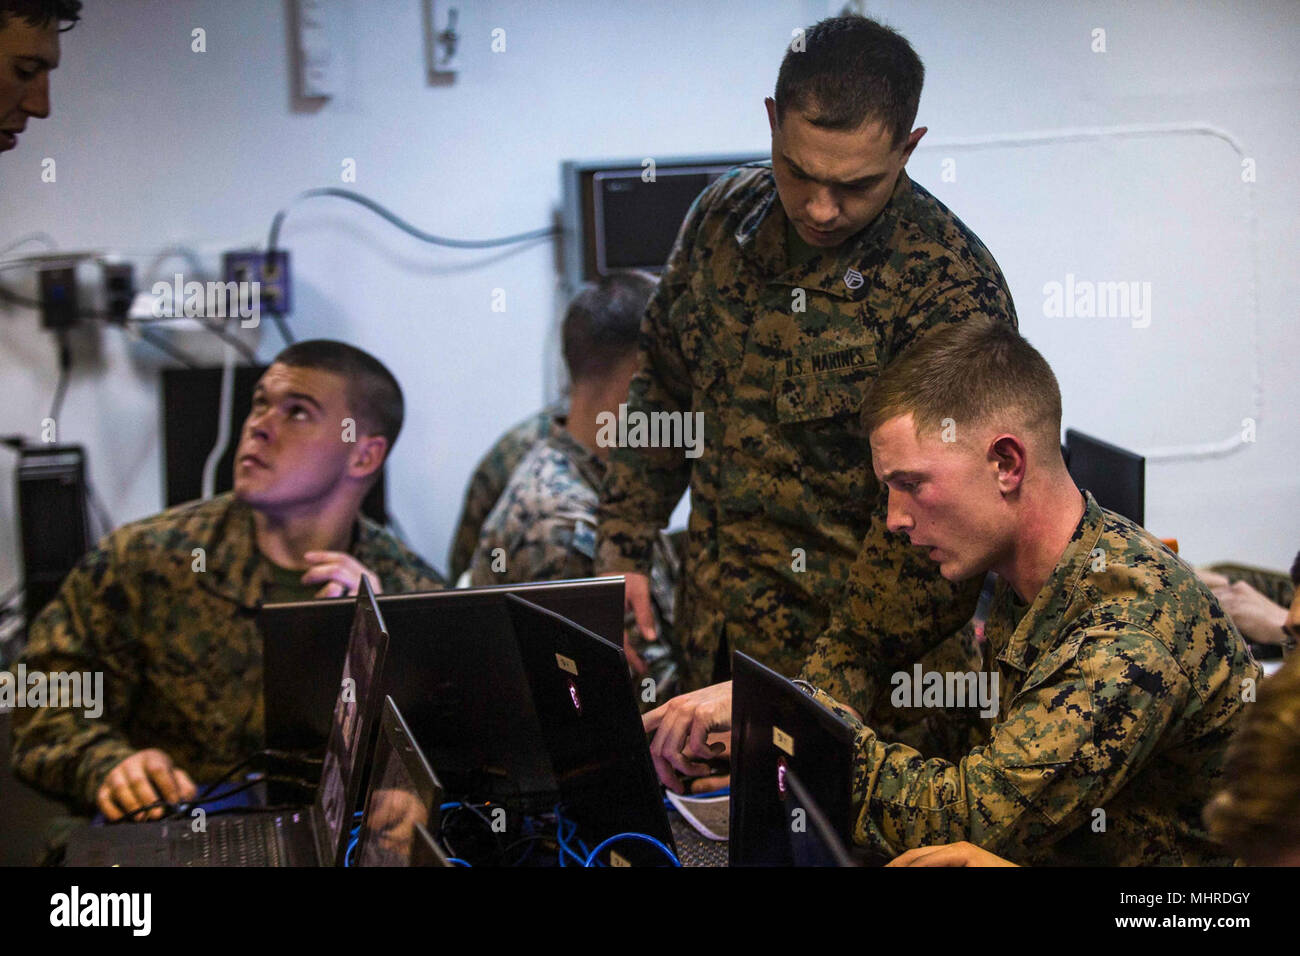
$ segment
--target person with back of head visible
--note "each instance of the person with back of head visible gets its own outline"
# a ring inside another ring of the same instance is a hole
[[[0,152],[13,150],[31,118],[43,119],[51,114],[49,74],[58,67],[61,56],[59,34],[71,28],[80,18],[81,0],[0,0]]]
[[[971,844],[984,864],[996,856],[1025,865],[1227,865],[1232,856],[1210,838],[1201,819],[1202,806],[1221,780],[1229,741],[1262,674],[1236,628],[1196,573],[1143,528],[1103,508],[1071,480],[1060,452],[1061,398],[1055,377],[1043,357],[1012,329],[985,318],[932,331],[877,378],[861,409],[877,477],[887,489],[887,525],[925,555],[948,581],[980,580],[991,570],[999,578],[987,616],[979,673],[940,675],[940,687],[989,689],[984,739],[956,761],[933,757],[882,737],[851,708],[810,683],[803,689],[856,725],[853,839],[883,859],[942,844]],[[730,684],[683,696],[644,716],[656,769],[666,786],[707,771],[708,734],[730,730]],[[904,670],[891,677],[895,707],[916,697],[904,690],[914,676]],[[955,692],[927,706],[963,707]],[[959,847],[941,853],[969,858]]]
[[[556,401],[507,429],[475,465],[466,489],[448,557],[448,578],[458,586],[463,586],[462,578],[468,570],[479,540],[485,520],[500,499],[513,472],[531,448],[546,437],[555,418],[566,415],[567,401]]]
[[[616,419],[636,368],[640,321],[657,279],[642,271],[615,272],[585,285],[569,304],[562,327],[563,351],[570,381],[568,412],[552,419],[546,437],[531,448],[513,472],[495,507],[488,515],[470,565],[470,583],[474,586],[593,577],[599,493],[610,448],[600,439],[604,424]],[[667,537],[661,534],[655,544],[651,575],[656,641],[646,641],[631,620],[627,635],[632,658],[643,659],[654,685],[653,701],[663,700],[675,692],[676,663],[671,641],[675,592],[679,574],[678,563]],[[648,704],[650,695],[643,692],[638,696]]]
[[[31,624],[29,642],[20,660],[29,673],[102,672],[101,715],[64,705],[20,708],[14,712],[12,762],[16,775],[83,808],[96,807],[110,820],[161,816],[158,800],[177,803],[263,747],[262,638],[254,620],[262,603],[355,595],[364,574],[376,592],[435,590],[444,586],[440,575],[384,529],[360,514],[361,503],[387,461],[405,416],[401,388],[386,367],[371,355],[341,342],[313,339],[283,349],[257,383],[235,456],[233,491],[125,525],[105,537],[71,572],[56,597]]]

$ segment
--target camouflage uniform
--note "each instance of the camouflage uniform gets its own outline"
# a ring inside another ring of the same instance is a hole
[[[1247,678],[1257,683],[1263,675],[1233,624],[1192,570],[1145,530],[1103,508],[1088,493],[1085,514],[1052,574],[1029,606],[1000,581],[987,621],[983,670],[999,675],[999,710],[986,724],[984,740],[957,762],[925,759],[906,745],[884,742],[870,727],[859,730],[855,771],[856,841],[888,857],[913,847],[966,840],[1023,865],[1228,865],[1232,858],[1208,840],[1200,815],[1221,774],[1227,743],[1242,710]],[[819,690],[815,696],[830,706],[835,702]]]
[[[533,446],[513,473],[501,497],[483,524],[480,542],[470,566],[470,582],[473,586],[592,577],[594,573],[597,505],[606,465],[566,430],[563,418],[554,418],[545,439]],[[656,683],[655,701],[661,702],[676,691],[676,662],[672,649],[675,591],[680,575],[679,563],[666,536],[660,533],[654,547],[651,580],[653,605],[658,629],[656,642],[646,642],[629,619],[632,643],[646,662]]]
[[[556,403],[518,423],[502,435],[477,465],[469,483],[451,549],[449,563],[451,581],[455,583],[469,566],[478,543],[483,523],[499,499],[512,473],[529,449],[546,435],[552,417],[565,411],[563,403]]]
[[[894,661],[913,661],[965,624],[975,607],[980,581],[954,588],[902,536],[890,535],[858,410],[876,374],[926,330],[983,313],[1015,325],[1012,299],[994,259],[976,237],[943,205],[903,174],[881,214],[856,237],[797,266],[788,267],[785,217],[768,163],[734,169],[705,190],[690,209],[642,326],[641,367],[630,388],[629,412],[703,412],[704,454],[688,460],[681,449],[615,448],[601,503],[597,569],[604,571],[646,571],[652,540],[689,484],[692,507],[678,627],[688,688],[709,683],[720,648],[742,650],[791,677],[806,663],[805,676],[868,712],[872,675]]]
[[[262,640],[253,618],[271,588],[275,568],[257,550],[252,510],[229,494],[183,505],[115,530],[81,560],[50,605],[32,622],[28,647],[21,658],[29,672],[103,671],[104,679],[103,715],[88,720],[80,708],[18,708],[13,715],[13,768],[19,776],[44,789],[90,806],[109,769],[137,750],[155,747],[165,751],[198,782],[213,779],[263,745]],[[371,520],[360,516],[350,554],[378,576],[385,592],[439,589],[443,583],[438,573]],[[195,571],[198,547],[203,549],[204,571]]]

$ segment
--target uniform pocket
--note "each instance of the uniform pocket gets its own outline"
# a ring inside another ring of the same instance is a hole
[[[785,424],[856,415],[860,410],[868,388],[879,372],[873,343],[849,343],[800,351],[785,360],[784,374],[779,374],[774,386],[773,401],[777,422]]]

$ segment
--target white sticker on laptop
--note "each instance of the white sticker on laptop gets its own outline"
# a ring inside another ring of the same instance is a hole
[[[558,668],[574,676],[578,676],[578,669],[575,661],[568,657],[557,652],[555,655]]]
[[[793,737],[774,725],[773,728],[773,742],[776,747],[790,756],[794,756],[794,741]]]

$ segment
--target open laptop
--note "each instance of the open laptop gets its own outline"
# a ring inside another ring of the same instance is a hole
[[[514,594],[505,598],[565,816],[577,824],[575,839],[592,849],[609,837],[629,832],[652,836],[675,854],[676,849],[649,750],[627,664],[621,646]],[[623,840],[600,854],[598,859],[611,865],[663,865],[670,862],[660,850],[641,841]]]
[[[738,651],[733,654],[731,811],[729,837],[731,866],[792,866],[797,863],[790,830],[800,816],[793,811],[814,805],[843,843],[851,836],[851,798],[854,728],[776,672]],[[802,803],[792,803],[790,772],[794,770],[804,792]]]
[[[370,780],[357,847],[352,865],[362,867],[385,866],[403,867],[412,865],[420,829],[429,837],[432,853],[445,866],[451,866],[428,830],[438,831],[438,814],[443,792],[434,773],[415,742],[393,699],[386,696],[370,773]]]
[[[425,826],[417,824],[414,829],[415,834],[411,852],[410,867],[451,867],[456,865],[444,852],[430,832]]]
[[[512,592],[579,622],[599,634],[621,643],[623,624],[623,579],[619,577],[379,596],[391,638],[382,694],[391,695],[446,792],[459,799],[496,801],[525,812],[536,812],[554,805],[555,786],[505,605],[505,596]],[[338,622],[347,609],[340,601],[307,601],[265,606],[258,617],[264,645],[266,746],[286,750],[319,750],[325,740],[332,703],[326,689],[337,682],[341,651]]]
[[[355,606],[340,682],[335,685],[336,700],[319,783],[312,805],[284,812],[260,811],[205,816],[200,829],[194,816],[177,821],[119,824],[91,828],[69,841],[67,865],[225,866],[342,866],[379,704],[376,693],[383,671],[388,638],[377,601],[364,575]]]

